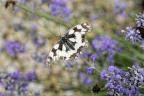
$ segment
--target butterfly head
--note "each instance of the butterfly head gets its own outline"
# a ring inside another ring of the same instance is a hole
[[[68,40],[64,37],[61,37],[61,39],[64,43],[65,42]]]

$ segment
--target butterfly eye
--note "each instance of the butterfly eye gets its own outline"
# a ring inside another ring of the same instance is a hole
[[[66,41],[66,38],[65,37],[61,37],[62,40],[65,41]]]

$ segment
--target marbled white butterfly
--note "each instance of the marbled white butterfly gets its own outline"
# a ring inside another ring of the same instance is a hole
[[[91,27],[89,23],[83,23],[78,25],[77,25],[67,31],[67,33],[56,42],[52,49],[49,53],[48,57],[47,58],[47,64],[49,64],[49,62],[59,60],[67,60],[71,58],[76,58],[79,54],[83,53],[81,52],[83,47],[87,47],[88,43],[87,45],[88,42],[85,37],[85,35],[87,32],[91,32]]]

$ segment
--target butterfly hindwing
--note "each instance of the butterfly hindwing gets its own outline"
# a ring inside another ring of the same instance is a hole
[[[53,47],[49,54],[48,59],[47,57],[47,62],[59,60],[68,60],[70,58],[76,58],[78,55],[79,54],[81,53],[83,47],[87,47],[87,41],[85,37],[86,32],[91,32],[91,28],[89,23],[83,23],[78,25],[77,25],[69,30],[67,32],[64,36],[64,37],[61,38]]]

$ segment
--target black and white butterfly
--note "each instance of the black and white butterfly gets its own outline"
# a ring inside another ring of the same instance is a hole
[[[88,44],[87,38],[86,40],[85,35],[87,32],[91,32],[91,27],[89,23],[83,23],[78,25],[77,25],[67,31],[67,33],[56,42],[52,49],[49,53],[48,57],[47,58],[47,64],[49,64],[49,62],[59,60],[67,60],[71,58],[76,58],[79,54],[83,53],[81,52],[83,47],[87,47],[88,46],[87,42]]]

